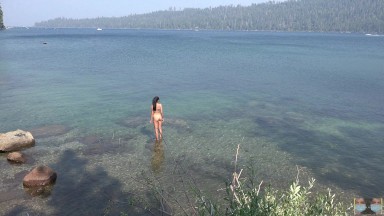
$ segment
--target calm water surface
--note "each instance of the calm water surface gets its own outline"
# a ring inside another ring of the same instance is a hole
[[[384,137],[384,38],[353,34],[175,31],[65,29],[12,29],[0,32],[0,133],[21,129],[31,131],[36,139],[36,146],[22,151],[28,156],[28,163],[21,165],[8,164],[5,153],[0,153],[0,213],[11,215],[90,215],[127,213],[147,215],[142,204],[130,205],[132,200],[139,199],[154,209],[160,204],[149,188],[164,188],[170,192],[170,196],[185,201],[186,186],[180,181],[194,179],[196,185],[207,194],[224,193],[216,190],[223,188],[233,172],[236,149],[240,143],[239,167],[251,166],[255,171],[257,180],[263,180],[278,188],[293,181],[299,168],[303,183],[310,177],[316,178],[322,187],[329,187],[350,197],[345,198],[352,201],[353,196],[383,197],[384,171],[382,164]],[[39,164],[49,165],[59,174],[52,191],[39,196],[30,196],[24,190],[21,183],[26,172]],[[165,111],[164,141],[156,145],[149,119],[151,99],[158,94]]]

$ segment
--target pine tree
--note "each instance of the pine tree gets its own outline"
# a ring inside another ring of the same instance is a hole
[[[159,11],[150,13],[110,18],[102,17],[95,19],[74,19],[62,18],[36,23],[35,26],[40,27],[67,27],[136,28],[165,29],[201,29],[224,30],[258,30],[281,31],[305,31],[328,32],[343,32],[384,33],[384,0],[339,0],[335,1],[325,0],[288,0],[286,1],[270,1],[265,3],[255,4],[246,7],[240,6],[221,6],[213,8],[199,9],[188,8],[180,11],[175,10]]]
[[[4,29],[5,27],[3,21],[3,14],[2,9],[0,4],[0,29]]]

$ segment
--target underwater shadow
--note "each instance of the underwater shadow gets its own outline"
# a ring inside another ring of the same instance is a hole
[[[3,216],[7,216],[22,215],[28,215],[29,213],[26,214],[26,212],[32,212],[26,207],[22,206],[18,206],[14,208]],[[44,215],[40,212],[41,213],[37,213],[35,212],[36,215]]]
[[[65,150],[56,164],[49,165],[56,172],[58,176],[51,195],[47,198],[46,204],[49,209],[47,212],[38,212],[28,206],[21,205],[16,207],[9,211],[6,215],[18,215],[26,212],[30,215],[103,215],[121,215],[122,213],[128,215],[153,215],[153,212],[150,212],[146,209],[155,208],[151,206],[143,206],[139,203],[132,204],[132,200],[135,200],[135,195],[128,192],[124,192],[122,183],[117,179],[108,175],[108,172],[103,168],[99,166],[92,169],[87,168],[88,160],[80,157],[74,150]],[[30,199],[46,199],[41,197],[33,197]]]
[[[380,134],[379,129],[376,131],[345,127],[337,129],[340,135],[336,135],[320,131],[315,131],[306,129],[299,123],[276,118],[271,119],[262,117],[257,117],[255,122],[263,130],[256,132],[257,136],[263,136],[267,137],[274,142],[283,150],[293,155],[297,163],[303,166],[310,168],[315,175],[315,178],[327,184],[332,184],[346,190],[352,190],[358,192],[360,196],[369,197],[382,197],[380,186],[384,184],[384,170],[379,161],[382,156],[382,151],[372,151],[380,146]]]
[[[140,128],[140,130],[141,134],[142,134],[148,137],[154,138],[154,133],[153,129],[151,130],[146,126],[144,126]]]
[[[75,152],[71,150],[66,150],[62,156],[59,163],[52,167],[59,173],[58,179],[56,183],[56,187],[48,204],[54,207],[57,214],[64,215],[119,215],[122,213],[129,215],[151,215],[146,209],[137,205],[134,206],[129,203],[135,198],[133,194],[127,193],[122,191],[122,183],[118,180],[108,175],[107,171],[100,167],[96,167],[91,171],[87,171],[85,165],[87,164],[87,160],[77,157]],[[77,163],[77,166],[72,165]]]

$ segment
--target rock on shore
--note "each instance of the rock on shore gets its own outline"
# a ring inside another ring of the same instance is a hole
[[[16,151],[24,148],[33,146],[35,144],[35,140],[31,133],[21,130],[18,130],[14,131],[8,132],[4,134],[0,134],[0,152],[3,151],[3,152]]]
[[[40,165],[36,167],[24,177],[23,182],[24,187],[37,187],[44,186],[52,184],[56,181],[57,175],[52,169],[48,167],[43,165]]]
[[[7,160],[11,162],[18,163],[25,163],[26,160],[24,154],[23,154],[20,152],[12,152],[7,155]]]

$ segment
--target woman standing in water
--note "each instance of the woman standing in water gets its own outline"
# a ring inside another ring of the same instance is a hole
[[[159,101],[159,97],[157,96],[156,95],[153,99],[151,107],[151,118],[150,122],[154,124],[154,128],[155,132],[156,140],[158,140],[162,138],[162,123],[164,119],[163,118],[163,111],[161,103]]]

